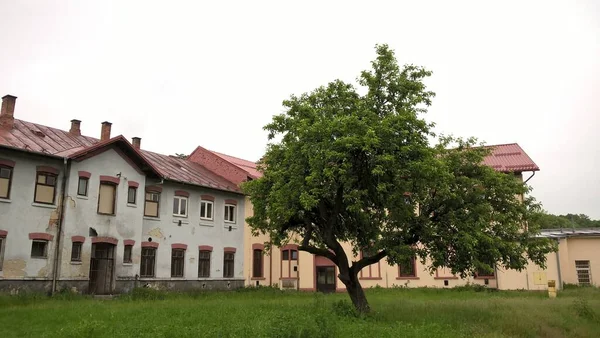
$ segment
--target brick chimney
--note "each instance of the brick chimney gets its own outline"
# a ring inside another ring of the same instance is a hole
[[[105,141],[110,139],[111,129],[111,127],[112,123],[105,121],[106,122],[102,122],[101,135],[100,141]]]
[[[12,129],[14,125],[14,110],[17,97],[10,95],[5,95],[2,99],[2,103],[0,113],[0,127],[7,129]]]
[[[132,140],[132,144],[134,148],[139,150],[141,146],[141,138],[139,137],[133,137]]]
[[[72,119],[74,120],[71,120],[71,127],[69,131],[72,135],[79,136],[81,135],[80,124],[81,126],[81,121],[76,119]]]

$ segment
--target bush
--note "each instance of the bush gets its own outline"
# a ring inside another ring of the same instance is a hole
[[[574,301],[573,306],[574,309],[578,316],[579,316],[586,319],[592,320],[592,321],[596,319],[596,314],[592,308],[590,306],[586,298],[579,298]]]

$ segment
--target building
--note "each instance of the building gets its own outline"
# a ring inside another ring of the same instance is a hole
[[[136,286],[145,285],[177,289],[203,288],[220,289],[240,287],[244,284],[243,264],[245,200],[237,185],[197,163],[141,149],[141,139],[133,137],[132,144],[122,136],[111,137],[111,123],[102,123],[99,139],[80,134],[81,120],[72,120],[69,132],[14,118],[16,97],[7,95],[2,100],[0,119],[0,290],[25,288],[45,291],[67,288],[98,294],[125,292]]]

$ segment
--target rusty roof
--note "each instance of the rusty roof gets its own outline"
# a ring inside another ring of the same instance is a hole
[[[517,143],[509,143],[511,144],[490,145],[485,148],[493,148],[492,152],[484,160],[484,164],[489,166],[501,172],[511,172],[534,171],[539,171],[539,168]]]
[[[235,184],[212,172],[199,164],[165,155],[143,150],[135,150],[125,138],[120,135],[103,142],[96,138],[81,135],[81,136],[62,130],[25,121],[14,119],[14,127],[10,129],[0,128],[0,146],[44,155],[71,159],[94,151],[100,148],[119,142],[124,142],[129,145],[128,154],[138,161],[146,161],[151,169],[164,179],[182,183],[201,186],[219,190],[240,193],[240,189]]]
[[[257,163],[247,160],[228,155],[214,151],[208,150],[209,151],[236,166],[245,171],[253,178],[258,178],[262,176],[261,172],[257,170]]]

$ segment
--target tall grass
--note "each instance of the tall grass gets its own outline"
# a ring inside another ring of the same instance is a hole
[[[204,292],[182,293],[140,289],[111,300],[101,300],[83,296],[63,295],[56,297],[34,294],[0,296],[0,326],[4,337],[29,336],[60,337],[135,337],[139,336],[164,337],[464,337],[470,336],[495,337],[600,337],[600,290],[592,288],[565,290],[555,299],[549,299],[544,292],[515,292],[462,289],[370,289],[366,291],[373,310],[369,315],[356,314],[346,294],[328,295],[283,291],[266,288],[224,292]]]

